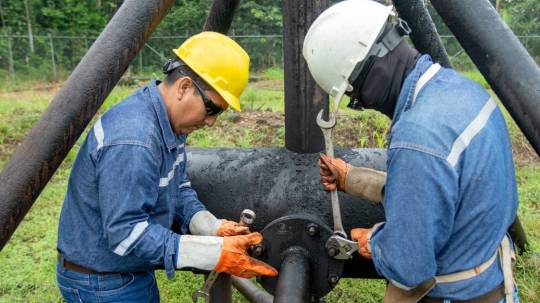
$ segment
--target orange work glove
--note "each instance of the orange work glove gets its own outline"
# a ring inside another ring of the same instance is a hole
[[[224,272],[238,277],[249,278],[256,276],[278,276],[278,271],[271,266],[263,262],[253,258],[247,255],[247,249],[252,246],[261,243],[263,238],[261,234],[256,232],[245,235],[226,237],[223,238],[223,246],[220,258],[215,268],[215,271],[220,272]]]
[[[354,241],[358,242],[359,246],[359,247],[358,251],[361,256],[367,259],[371,259],[372,257],[370,242],[369,240],[373,231],[372,227],[368,229],[362,228],[356,228],[351,230],[351,239]]]
[[[345,162],[341,159],[333,158],[323,154],[321,154],[318,162],[320,170],[320,173],[324,190],[328,191],[332,191],[336,188],[341,191],[344,191],[345,187],[345,183],[346,177],[351,165]]]
[[[228,236],[245,235],[250,233],[249,228],[245,226],[241,226],[239,223],[223,219],[217,231],[217,236],[224,237]]]

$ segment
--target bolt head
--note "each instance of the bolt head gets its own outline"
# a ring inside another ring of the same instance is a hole
[[[337,284],[339,280],[339,276],[335,275],[331,275],[328,277],[328,281],[331,285],[335,285]]]
[[[252,251],[252,255],[255,257],[259,257],[263,254],[264,250],[264,246],[260,244],[254,247]]]
[[[335,248],[331,247],[327,249],[328,254],[332,257],[336,256],[338,252],[339,251]]]
[[[306,228],[308,235],[312,237],[317,235],[319,231],[319,228],[317,224],[313,224],[312,222],[312,224],[308,224]]]

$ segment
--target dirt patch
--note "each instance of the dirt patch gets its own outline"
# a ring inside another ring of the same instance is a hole
[[[244,111],[240,113],[230,113],[221,120],[214,128],[226,128],[236,136],[240,136],[243,134],[242,130],[246,130],[253,131],[256,135],[257,140],[252,141],[254,147],[271,146],[270,143],[277,143],[272,146],[284,146],[284,138],[275,138],[277,129],[284,133],[284,113],[268,111]],[[368,122],[360,126],[359,118],[355,116],[344,115],[339,117],[340,121],[334,132],[334,143],[336,147],[373,148],[384,148],[386,145],[386,129]],[[540,159],[530,144],[523,137],[523,140],[514,140],[513,144],[513,155],[516,165],[523,166],[536,165],[540,167]]]
[[[39,96],[47,99],[51,99],[61,87],[63,83],[53,83],[49,84],[34,84],[31,88],[27,89],[15,90],[7,92],[1,92],[0,97],[8,97],[17,98],[22,100],[29,99],[32,97]]]
[[[527,142],[522,142],[518,143],[512,142],[512,150],[514,161],[518,166],[531,166],[540,167],[540,157],[536,153],[532,146]]]
[[[284,81],[282,80],[260,80],[252,83],[253,87],[257,88],[258,89],[263,89],[270,90],[283,91],[284,87]]]

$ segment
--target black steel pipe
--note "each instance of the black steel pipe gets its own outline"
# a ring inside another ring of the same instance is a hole
[[[97,110],[121,77],[147,39],[175,1],[171,0],[141,1],[135,0],[127,0],[121,6],[55,97],[50,105],[5,166],[0,176],[0,250],[3,248],[33,203],[95,114]]]
[[[231,277],[233,286],[251,303],[273,303],[274,297],[263,289],[257,287],[254,283],[247,279],[234,276]]]
[[[433,58],[435,62],[439,62],[442,66],[451,68],[452,66],[445,48],[441,40],[434,23],[424,2],[424,0],[393,0],[394,4],[401,18],[407,21],[412,31],[410,37],[416,48],[421,53],[428,54]]]
[[[444,0],[432,0],[431,3],[468,54],[507,109],[536,151],[540,156],[540,69],[512,31],[504,22],[488,0],[456,0],[452,1]]]
[[[214,283],[210,291],[210,303],[232,303],[232,293],[231,280],[231,276],[227,274],[220,274]]]
[[[219,32],[226,35],[232,23],[234,15],[240,1],[238,0],[214,0],[212,5],[208,16],[203,27],[203,31],[212,31]]]
[[[283,148],[237,149],[188,149],[189,157],[188,170],[193,188],[197,190],[199,198],[216,217],[237,220],[238,214],[245,208],[253,209],[257,213],[257,218],[251,230],[260,231],[271,222],[284,216],[297,214],[310,215],[320,219],[326,225],[333,226],[331,206],[329,194],[322,190],[317,164],[318,154],[299,154]],[[340,200],[343,223],[346,230],[358,227],[370,227],[379,222],[384,221],[384,212],[381,205],[374,205],[355,197],[340,193]],[[378,149],[336,149],[336,155],[357,166],[362,166],[382,170],[386,170],[386,151]],[[345,264],[344,277],[379,278],[371,262],[354,253],[354,258]]]
[[[328,106],[328,95],[318,87],[308,71],[307,64],[302,56],[303,40],[309,28],[318,15],[328,7],[328,0],[283,0],[283,40],[285,103],[285,148],[300,153],[318,152],[324,150],[324,142],[321,130],[316,123],[316,116],[321,108]]]
[[[305,249],[298,247],[290,247],[284,253],[283,260],[277,282],[274,303],[299,303],[308,302],[309,296],[309,254]]]
[[[243,209],[249,208],[256,212],[257,217],[251,229],[259,231],[275,219],[294,214],[311,215],[318,218],[326,225],[333,227],[330,195],[322,189],[317,163],[318,154],[299,154],[283,148],[267,148],[251,149],[229,148],[207,149],[193,148],[188,150],[188,172],[192,185],[207,208],[218,217],[236,220]],[[384,220],[384,213],[382,205],[373,205],[358,198],[340,192],[340,199],[343,224],[346,230],[356,227],[370,227],[376,223]],[[336,149],[336,155],[356,166],[362,166],[386,171],[386,151],[378,149]]]

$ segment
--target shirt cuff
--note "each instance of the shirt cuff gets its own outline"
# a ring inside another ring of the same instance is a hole
[[[172,239],[167,242],[165,248],[164,261],[164,265],[167,277],[167,278],[172,279],[175,277],[176,262],[178,251],[178,245],[180,237],[179,235],[175,234],[174,233]]]
[[[220,258],[223,245],[223,237],[205,236],[182,235],[178,244],[176,266],[178,268],[194,268],[211,271],[215,268]]]

